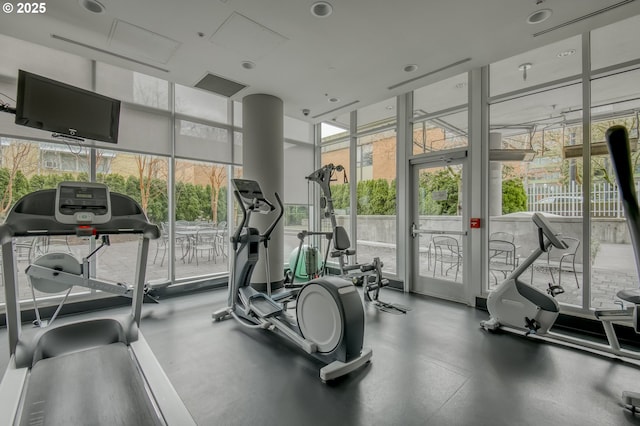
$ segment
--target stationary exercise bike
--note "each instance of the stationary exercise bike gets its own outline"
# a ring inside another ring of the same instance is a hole
[[[625,323],[633,326],[636,333],[640,333],[640,316],[638,312],[640,305],[640,289],[622,290],[617,293],[618,298],[633,305],[627,309],[599,310],[594,311],[595,318],[602,322],[608,344],[600,343],[551,331],[550,330],[559,314],[559,306],[554,297],[562,289],[552,286],[545,293],[518,279],[523,272],[549,247],[566,248],[562,240],[543,216],[536,212],[532,218],[538,227],[540,247],[522,263],[507,279],[491,292],[487,300],[487,307],[491,316],[489,320],[481,322],[481,326],[488,330],[500,329],[520,333],[530,337],[588,351],[592,353],[638,364],[640,352],[621,347],[612,323]],[[640,211],[634,187],[628,136],[626,129],[621,126],[612,126],[605,134],[618,184],[633,246],[638,271],[640,271]],[[624,391],[622,396],[624,407],[635,414],[640,414],[640,393]]]
[[[276,210],[275,206],[265,198],[258,183],[252,180],[233,179],[234,195],[244,215],[231,240],[235,252],[228,296],[228,307],[213,313],[212,317],[218,321],[230,316],[246,327],[271,330],[284,336],[308,353],[328,364],[320,369],[320,378],[324,382],[340,377],[361,367],[371,359],[372,349],[363,347],[365,320],[363,307],[356,289],[351,282],[335,277],[323,277],[312,280],[299,289],[295,289],[295,318],[289,315],[283,303],[278,301],[278,295],[269,295],[254,289],[250,284],[253,271],[259,259],[259,245],[268,240],[282,216],[283,208],[279,195],[275,194],[279,211],[276,218],[262,235],[257,228],[249,226],[251,215],[255,213],[267,214]],[[290,301],[288,296],[281,300]],[[269,273],[267,268],[267,281]]]
[[[539,213],[534,213],[532,219],[538,228],[538,235],[539,247],[526,259],[496,288],[489,295],[487,301],[487,307],[491,316],[489,320],[481,322],[481,326],[488,330],[495,330],[500,327],[508,327],[523,331],[527,334],[545,334],[552,327],[560,312],[558,303],[554,296],[563,290],[559,287],[550,287],[546,293],[518,279],[541,255],[549,250],[551,246],[561,249],[566,249],[567,245],[562,241],[544,216]]]

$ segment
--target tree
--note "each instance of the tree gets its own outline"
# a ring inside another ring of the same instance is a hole
[[[147,213],[150,198],[156,194],[152,194],[152,178],[156,176],[158,171],[164,160],[154,157],[146,155],[136,155],[135,158],[138,174],[138,181],[140,197],[139,199],[142,209]]]
[[[502,214],[505,214],[523,211],[527,211],[527,197],[525,189],[521,179],[517,178],[504,180],[502,183]]]
[[[435,215],[459,215],[459,187],[461,183],[461,174],[450,167],[446,167],[434,172],[421,174],[419,180],[420,194],[419,208],[420,214]],[[433,192],[445,194],[445,198],[441,200],[433,200],[432,196]]]
[[[23,172],[31,165],[27,163],[29,159],[34,145],[27,142],[14,141],[4,148],[2,152],[4,158],[8,164],[6,178],[6,182],[4,186],[4,192],[0,204],[0,216],[4,216],[12,206],[14,201],[18,196],[23,194],[16,194],[14,186],[16,182],[16,178],[19,172],[24,178]]]
[[[218,214],[220,194],[222,188],[227,179],[226,166],[216,165],[210,165],[207,169],[207,175],[211,188],[211,193],[210,204],[212,215],[212,220],[217,223],[218,220]]]

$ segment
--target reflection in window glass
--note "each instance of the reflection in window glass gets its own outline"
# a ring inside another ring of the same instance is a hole
[[[638,111],[640,107],[637,84],[640,71],[632,71],[594,80],[591,84],[592,97],[591,166],[592,180],[590,200],[591,230],[591,243],[590,247],[592,292],[591,308],[617,309],[615,293],[623,289],[636,289],[638,284],[634,253],[629,232],[604,137],[606,130],[613,125],[624,125],[629,132],[631,149],[631,162],[633,169],[635,189],[638,193],[640,178],[640,152],[637,145],[638,131]],[[568,285],[571,285],[571,274],[568,274]]]
[[[0,82],[1,92],[14,98],[17,79],[19,69],[44,76],[44,77],[59,81],[91,91],[91,63],[89,59],[65,52],[3,35],[0,35],[0,75],[4,76]],[[8,81],[13,90],[4,90]]]
[[[460,112],[432,119],[414,123],[412,138],[412,149],[413,155],[421,154],[467,146],[468,144],[468,112],[466,109]]]
[[[285,235],[284,242],[284,259],[287,263],[291,251],[298,246],[299,241],[296,234],[302,229],[313,230],[313,224],[309,222],[309,214],[310,208],[308,204],[312,201],[310,197],[311,185],[316,185],[306,180],[306,177],[314,171],[314,145],[303,143],[296,144],[284,142],[284,194],[283,201],[285,205],[284,228]],[[305,243],[317,245],[316,241],[305,241]]]
[[[160,109],[167,110],[169,105],[168,92],[169,85],[167,81],[143,74],[99,62],[96,65],[96,91],[105,95],[121,100]]]
[[[370,263],[374,257],[379,257],[384,265],[384,272],[395,273],[397,261],[396,255],[396,134],[395,129],[388,130],[358,138],[356,150],[357,154],[356,168],[357,184],[357,224],[358,240],[356,246],[358,263]]]
[[[396,98],[390,98],[390,99],[359,109],[357,112],[358,133],[370,131],[382,127],[394,126],[396,119]]]
[[[176,154],[182,157],[214,160],[231,162],[231,146],[229,134],[229,130],[225,128],[216,127],[185,120],[176,120]]]
[[[229,171],[229,166],[214,163],[176,160],[175,170],[176,182],[175,186],[176,200],[175,231],[175,276],[179,278],[228,272],[229,234],[227,216],[227,207],[228,197],[227,178]]]
[[[331,192],[337,225],[344,227],[351,239],[351,229],[349,216],[351,207],[350,198],[350,186],[348,182],[350,158],[349,147],[349,139],[347,138],[339,142],[321,147],[321,166],[332,164],[336,166],[341,165],[344,167],[344,172],[341,172],[337,181],[330,184]],[[321,219],[321,231],[328,232],[332,231],[332,226],[330,220],[324,217],[325,209],[321,209],[319,213]],[[322,240],[320,244],[323,254],[326,247],[325,240]],[[348,177],[345,180],[344,176]]]
[[[468,104],[468,74],[464,73],[421,88],[414,91],[414,117],[419,117],[431,113],[449,108]]]
[[[581,72],[581,36],[577,36],[517,55],[490,65],[490,97],[535,86],[571,76],[578,76]]]
[[[581,85],[577,84],[490,105],[491,148],[504,150],[502,161],[491,161],[488,192],[490,216],[489,231],[490,246],[489,267],[489,288],[497,284],[537,247],[538,242],[536,229],[528,212],[538,211],[550,215],[550,223],[565,237],[580,240],[582,236],[582,188],[583,176],[582,157],[570,157],[564,154],[582,143],[581,121],[567,119],[569,111],[577,109],[581,102]],[[552,249],[548,255],[541,256],[523,275],[523,280],[529,280],[542,291],[546,291],[549,283],[562,283],[566,293],[557,296],[558,302],[582,306],[582,257],[579,252],[575,258],[576,274],[566,274],[562,251]],[[491,240],[507,241],[515,246],[515,256],[505,257],[499,248],[492,249]],[[535,151],[535,158],[517,159],[517,149]],[[515,158],[511,161],[507,160],[510,149]],[[572,282],[569,277],[577,279],[579,286]]]
[[[227,108],[228,104],[227,98],[202,90],[191,88],[176,84],[175,87],[175,108],[176,112],[190,116],[215,121],[213,122],[228,124]]]
[[[36,142],[2,137],[0,141],[1,154],[0,181],[0,219],[3,219],[16,202],[26,194],[39,190],[56,188],[60,181],[87,181],[89,177],[88,170],[89,149],[74,149],[70,146]],[[29,264],[45,254],[62,252],[71,255],[79,262],[92,251],[88,239],[71,236],[50,236],[46,237],[22,238],[16,239],[17,272],[19,285],[18,291],[21,300],[31,300],[32,296],[31,287],[24,271]],[[57,305],[64,296],[64,292],[58,294],[42,293],[35,289],[35,296],[39,301],[38,306]],[[85,296],[94,297],[96,293],[81,287],[76,287],[71,290],[72,299]],[[4,291],[0,296],[0,303],[4,302]],[[105,156],[112,160],[115,154]],[[128,276],[127,281],[132,281]]]
[[[147,280],[153,281],[164,280],[168,279],[168,267],[169,263],[168,252],[169,241],[168,236],[168,160],[164,157],[104,150],[98,150],[96,154],[98,164],[105,158],[111,158],[111,171],[105,174],[97,173],[97,181],[107,184],[111,191],[128,195],[138,202],[151,222],[157,225],[161,231],[161,237],[150,242],[149,255],[147,266]],[[111,236],[111,246],[104,250],[98,260],[98,275],[111,276],[111,280],[134,283],[134,265],[130,262],[136,257],[139,237],[132,235]],[[131,265],[131,267],[117,268],[119,263],[123,265]]]
[[[640,39],[640,14],[634,17],[591,31],[591,64],[592,70],[596,70],[640,58],[640,46],[637,41]]]

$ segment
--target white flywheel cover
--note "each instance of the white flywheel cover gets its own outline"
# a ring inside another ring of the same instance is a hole
[[[332,296],[330,292],[322,286],[317,284],[307,284],[300,292],[296,304],[296,312],[298,325],[304,338],[308,339],[316,344],[319,352],[324,353],[329,353],[335,350],[341,341],[343,325],[341,319],[339,307],[336,301]]]
[[[72,255],[65,253],[48,253],[36,259],[33,264],[39,266],[77,275],[81,275],[82,271],[81,264]],[[65,282],[52,279],[32,277],[30,276],[30,282],[34,289],[44,293],[59,293],[67,290],[72,286]]]

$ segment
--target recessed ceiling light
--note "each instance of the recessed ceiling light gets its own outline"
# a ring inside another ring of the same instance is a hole
[[[413,72],[417,70],[418,69],[418,65],[414,64],[407,64],[409,65],[405,65],[403,69],[406,72]]]
[[[568,49],[557,54],[557,57],[566,57],[574,55],[576,52],[576,50],[574,49]]]
[[[526,22],[530,24],[537,24],[542,22],[548,19],[552,14],[552,10],[550,9],[543,9],[536,11],[531,14],[527,17]]]
[[[332,97],[327,100],[331,103],[335,103],[340,102],[340,99],[336,97]]]
[[[243,61],[241,64],[241,66],[245,69],[249,70],[254,69],[256,65],[252,62],[250,61]]]
[[[332,14],[333,8],[331,4],[325,1],[320,1],[313,3],[311,7],[311,11],[312,15],[316,17],[321,18],[327,17]]]
[[[105,9],[105,7],[103,4],[96,0],[79,0],[79,4],[86,10],[93,13],[98,14],[104,13]]]

